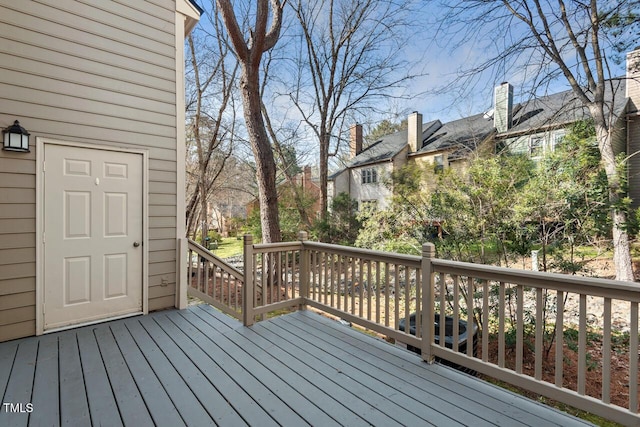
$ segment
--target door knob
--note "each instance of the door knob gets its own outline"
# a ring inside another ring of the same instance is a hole
[[[139,247],[140,245],[140,243],[136,241],[136,242],[133,243],[134,248],[135,247]]]

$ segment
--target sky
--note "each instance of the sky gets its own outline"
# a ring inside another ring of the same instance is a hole
[[[506,64],[488,73],[474,75],[471,81],[458,81],[456,72],[488,59],[492,54],[492,50],[499,50],[524,38],[515,25],[505,27],[504,20],[497,25],[491,21],[482,24],[488,29],[500,34],[498,40],[484,39],[479,40],[465,32],[469,29],[462,26],[440,29],[441,17],[448,9],[436,2],[415,0],[415,9],[410,17],[410,24],[401,35],[403,49],[396,53],[424,74],[411,80],[407,86],[398,90],[397,94],[408,95],[408,99],[390,101],[384,108],[388,113],[366,118],[365,131],[385,118],[398,123],[414,110],[422,113],[424,122],[438,119],[444,122],[490,110],[493,103],[493,88],[501,82],[508,81],[514,86],[514,102],[524,101],[531,96],[525,85],[532,73],[532,67],[525,64],[531,57],[519,57],[520,64]],[[542,95],[569,89],[566,79],[561,78],[536,93]],[[288,103],[288,99],[276,100],[276,106],[286,111],[288,121],[302,120]],[[624,75],[624,65],[612,64],[611,75]],[[199,25],[206,28],[209,20],[203,17]],[[201,0],[205,9],[210,10],[209,0]],[[288,48],[289,39],[282,38],[280,44]],[[442,89],[453,82],[449,90]]]

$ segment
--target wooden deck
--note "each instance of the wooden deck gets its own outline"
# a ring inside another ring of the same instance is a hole
[[[161,426],[252,425],[258,426],[393,425],[457,425],[560,426],[585,425],[580,420],[443,366],[425,364],[417,355],[363,334],[309,311],[302,311],[261,322],[248,328],[205,304],[180,311],[173,310],[0,344],[0,389],[3,405],[0,409],[0,426],[47,425]],[[13,404],[13,410],[23,409],[24,413],[12,413],[8,404]]]

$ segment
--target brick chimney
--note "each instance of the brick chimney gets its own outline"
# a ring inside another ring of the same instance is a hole
[[[363,146],[363,142],[362,125],[356,124],[350,127],[350,157],[351,159],[358,155],[362,150]]]
[[[494,97],[494,126],[499,134],[508,130],[512,127],[513,103],[513,86],[506,82],[504,82],[495,88]]]
[[[626,97],[630,99],[630,104],[629,113],[635,113],[640,111],[640,47],[626,54]]]
[[[302,184],[303,188],[307,188],[307,187],[311,182],[311,166],[306,166],[304,167],[303,172],[303,180]]]
[[[407,133],[408,143],[410,148],[410,152],[414,153],[422,148],[422,114],[415,111],[408,116],[408,135]]]

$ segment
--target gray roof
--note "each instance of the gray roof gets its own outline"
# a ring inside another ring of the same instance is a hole
[[[516,134],[535,133],[550,127],[560,127],[581,120],[590,118],[590,113],[575,96],[572,89],[554,94],[535,98],[527,102],[513,105],[513,125],[508,131],[497,135],[506,137]],[[495,132],[493,114],[482,113],[441,124],[438,120],[423,124],[423,144],[416,154],[425,154],[447,149],[455,149],[449,158],[454,159],[463,155],[465,151],[474,149],[491,134]],[[368,147],[347,163],[346,167],[335,173],[330,178],[332,179],[346,169],[393,159],[401,151],[407,146],[407,129],[383,137],[378,141]],[[627,102],[625,95],[625,78],[611,78],[612,85],[606,85],[605,102],[609,105],[614,101],[613,112],[616,117],[621,117]]]
[[[348,162],[345,167],[331,176],[337,175],[346,168],[350,168],[362,166],[383,161],[388,161],[392,159],[407,146],[408,140],[406,129],[382,137],[377,141],[367,147],[360,153]],[[436,120],[422,124],[423,134],[423,139],[428,136],[428,132],[432,132],[432,128],[438,125],[440,121]]]
[[[423,144],[422,149],[418,150],[418,153],[426,153],[438,151],[454,147],[467,148],[473,148],[494,131],[493,119],[488,117],[483,113],[448,122],[446,123],[430,136]]]
[[[589,119],[591,116],[588,110],[575,95],[571,89],[556,94],[535,98],[525,103],[517,104],[514,109],[513,125],[508,131],[502,134],[506,136],[515,133],[532,133],[546,128],[563,126],[581,120]],[[610,106],[613,100],[613,114],[618,117],[623,111],[627,102],[625,95],[625,78],[611,79],[614,91],[608,83],[605,92],[605,103]]]
[[[189,0],[189,1],[198,11],[200,15],[202,15],[204,11],[204,9],[198,5],[196,1],[194,0]]]

